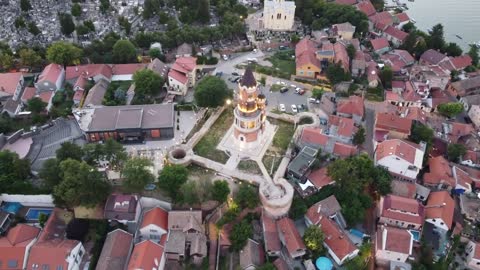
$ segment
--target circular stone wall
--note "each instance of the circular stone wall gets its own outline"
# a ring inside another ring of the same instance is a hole
[[[270,216],[278,218],[282,217],[287,215],[291,205],[293,198],[294,191],[292,186],[283,178],[278,178],[274,184],[265,182],[261,183],[259,191],[260,198],[265,210],[267,211]]]
[[[168,152],[168,161],[173,164],[186,166],[190,165],[191,161],[191,154],[181,145],[177,146],[173,146]]]

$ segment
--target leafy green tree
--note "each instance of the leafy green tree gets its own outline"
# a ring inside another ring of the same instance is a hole
[[[449,161],[458,162],[460,158],[464,156],[466,153],[466,149],[465,145],[461,144],[449,144],[447,148],[447,153],[448,159]]]
[[[159,177],[159,181],[158,183],[160,188],[164,189],[175,202],[178,197],[178,191],[183,184],[188,180],[188,171],[185,167],[178,165],[167,165],[161,170]]]
[[[136,50],[134,45],[128,40],[118,40],[113,47],[113,54],[112,58],[115,63],[127,63],[136,62]]]
[[[38,97],[33,97],[32,99],[28,100],[27,105],[27,109],[33,113],[31,114],[38,114],[44,111],[46,107],[48,104],[44,102]]]
[[[445,46],[444,31],[443,25],[441,24],[436,24],[436,25],[432,27],[431,31],[429,31],[430,37],[429,35],[428,43],[428,47],[432,49],[439,50],[443,50]]]
[[[24,19],[21,16],[16,18],[14,24],[17,29],[24,28],[26,27],[26,24]]]
[[[61,144],[61,146],[56,152],[57,159],[61,162],[68,159],[72,159],[74,160],[81,161],[84,154],[83,149],[79,146],[72,142],[65,142]]]
[[[309,226],[305,231],[303,238],[304,243],[307,248],[311,253],[311,256],[315,258],[317,257],[324,252],[324,248],[323,243],[325,238],[324,234],[320,228],[321,227],[315,226]]]
[[[20,5],[21,11],[26,12],[32,9],[32,8],[31,4],[29,0],[20,0]]]
[[[348,55],[350,60],[354,59],[356,52],[356,51],[355,47],[351,44],[350,44],[346,47],[347,53]]]
[[[198,5],[197,13],[196,15],[197,21],[201,22],[202,23],[208,23],[210,19],[210,7],[209,0],[199,0]]]
[[[61,41],[54,43],[48,47],[46,54],[48,61],[64,66],[64,69],[68,65],[78,63],[82,55],[82,50],[74,46],[73,44]]]
[[[408,22],[407,24],[403,25],[402,30],[405,32],[410,33],[415,30],[416,30],[416,27],[414,23],[412,22]]]
[[[150,50],[149,51],[149,56],[153,59],[157,58],[161,60],[162,58],[166,58],[165,57],[161,51],[157,48],[155,48]]]
[[[0,65],[3,69],[8,70],[12,68],[14,63],[14,59],[12,55],[10,54],[4,53],[0,53]]]
[[[450,118],[454,117],[463,112],[464,108],[462,104],[459,102],[449,102],[451,103],[446,103],[438,105],[438,112],[445,116]]]
[[[81,6],[77,3],[74,3],[72,6],[71,10],[71,14],[76,17],[77,17],[81,16],[82,12]]]
[[[354,145],[362,145],[365,141],[365,135],[366,137],[364,126],[360,127],[356,133],[354,134],[353,139],[352,141]]]
[[[47,221],[49,217],[50,216],[44,213],[40,213],[38,219],[39,224],[41,228],[44,228],[44,226]]]
[[[382,69],[380,73],[380,77],[385,88],[391,88],[392,84],[393,76],[393,71],[390,66],[386,66]]]
[[[91,143],[84,145],[82,149],[84,154],[83,159],[87,164],[94,167],[98,166],[100,161],[103,160],[104,154],[103,148],[103,144],[94,143]]]
[[[231,249],[235,251],[240,251],[245,245],[250,237],[252,236],[253,232],[252,227],[247,220],[242,220],[241,222],[234,225],[230,234],[229,239],[232,245],[231,244]]]
[[[376,10],[380,12],[383,11],[385,3],[383,0],[372,0],[371,2],[373,6],[374,6]]]
[[[90,29],[85,26],[86,25],[80,24],[76,26],[76,33],[79,35],[85,35],[89,33],[90,31]]]
[[[22,187],[26,185],[27,181],[26,181],[30,174],[30,164],[28,160],[22,159],[19,158],[18,154],[6,150],[4,151],[0,151],[0,193],[21,193],[25,194],[25,191],[22,191]]]
[[[226,202],[229,194],[230,194],[230,189],[227,181],[223,180],[218,180],[214,182],[212,187],[211,194],[212,199],[217,201],[221,203]]]
[[[471,57],[472,61],[472,65],[477,66],[478,66],[479,62],[479,48],[477,46],[471,45],[470,44],[470,48],[468,54]]]
[[[131,24],[126,17],[122,16],[119,16],[118,19],[119,24],[124,31],[127,36],[130,35],[131,29]]]
[[[75,30],[75,23],[74,25],[73,19],[71,15],[67,13],[60,13],[59,16],[60,23],[61,27],[61,31],[64,35],[68,36],[72,34]]]
[[[160,8],[160,4],[158,0],[145,0],[144,3],[143,14],[142,14],[144,19],[148,19],[152,17],[159,12]]]
[[[293,199],[291,207],[289,213],[289,217],[295,220],[296,220],[304,216],[308,209],[307,205],[303,199],[295,196]]]
[[[256,268],[256,270],[275,270],[277,269],[272,263],[268,262],[263,265],[260,265],[262,266]]]
[[[95,32],[95,27],[92,21],[90,20],[85,20],[83,23],[85,27],[87,27],[89,30],[89,32]]]
[[[20,64],[23,66],[34,67],[40,64],[42,60],[42,59],[38,54],[38,53],[33,50],[29,48],[24,48],[19,51],[20,60]]]
[[[256,208],[259,202],[259,199],[257,190],[251,186],[247,184],[242,184],[244,185],[241,185],[235,197],[235,200],[240,207],[243,208],[249,208],[251,209]]]
[[[56,203],[70,207],[80,206],[93,207],[100,203],[104,203],[110,192],[110,185],[106,182],[101,173],[94,168],[90,166],[85,162],[71,159],[67,159],[60,163],[60,169],[62,180],[57,186],[55,186],[52,194]]]
[[[115,140],[110,138],[108,139],[107,139],[103,145],[103,152],[105,160],[109,162],[110,165],[114,168],[118,167],[122,167],[124,162],[128,160],[128,155],[123,145]]]
[[[337,84],[344,81],[348,81],[352,79],[350,73],[346,72],[343,68],[339,63],[335,63],[337,64],[330,64],[327,69],[326,74],[327,77],[332,84]]]
[[[27,26],[28,27],[28,31],[33,35],[36,36],[40,34],[41,32],[38,28],[34,21],[30,22],[29,22]]]
[[[187,181],[187,182],[183,184],[180,188],[180,192],[182,196],[182,201],[187,204],[190,205],[196,204],[200,202],[200,201],[199,197],[197,193],[198,187],[196,182],[194,181]]]
[[[411,135],[409,137],[410,140],[418,144],[419,143],[423,141],[424,142],[428,144],[426,145],[431,145],[433,141],[434,133],[432,129],[425,125],[419,123],[415,123],[412,127]]]
[[[224,80],[215,76],[207,76],[199,82],[195,89],[194,95],[197,105],[201,107],[216,107],[224,105],[227,99],[231,98],[232,94],[231,90],[227,86]]]
[[[153,183],[155,179],[154,175],[150,172],[150,167],[153,167],[153,162],[146,158],[135,157],[126,161],[125,165],[122,171],[122,177],[124,178],[122,186],[127,190],[131,192],[138,192],[142,191],[147,184]]]
[[[149,69],[142,69],[135,72],[133,76],[133,81],[135,84],[135,94],[142,96],[153,96],[157,95],[160,91],[164,83],[163,78],[155,72]]]
[[[448,56],[453,56],[451,57],[459,56],[463,54],[463,52],[461,48],[458,44],[451,42],[449,42],[444,51]]]
[[[104,15],[110,8],[110,0],[100,0],[100,10]]]

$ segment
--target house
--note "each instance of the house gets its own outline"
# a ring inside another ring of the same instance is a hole
[[[279,232],[279,236],[281,243],[285,246],[287,254],[290,259],[296,259],[301,257],[306,254],[306,248],[300,235],[294,224],[293,220],[287,217],[283,217],[277,221],[278,230]]]
[[[412,120],[407,118],[402,118],[394,114],[386,112],[387,113],[377,113],[376,115],[374,140],[379,141],[383,141],[381,135],[389,138],[406,139],[410,135],[412,124]]]
[[[357,9],[363,13],[368,17],[375,14],[376,12],[375,8],[369,0],[362,0],[356,5]]]
[[[440,155],[436,157],[430,157],[428,160],[429,172],[425,173],[423,177],[423,181],[425,186],[440,188],[445,188],[449,187],[451,188],[455,186],[455,180],[453,176],[451,166],[450,168],[449,162],[442,156]]]
[[[261,244],[254,240],[249,238],[246,244],[240,252],[239,256],[240,266],[241,270],[253,270],[260,266],[264,264],[265,259],[265,255]]]
[[[0,263],[0,269],[27,269],[27,260],[29,256],[32,245],[35,243],[40,230],[39,228],[31,226],[24,224],[17,224],[16,226],[10,229],[6,235],[0,237],[0,262],[4,263],[2,266]]]
[[[154,59],[148,64],[147,69],[152,70],[163,78],[165,79],[167,78],[169,69],[167,65],[157,58]]]
[[[319,222],[319,226],[323,232],[325,237],[323,245],[327,248],[329,254],[334,260],[336,264],[341,265],[347,261],[352,259],[356,257],[359,253],[359,249],[354,245],[345,232],[333,221],[326,216],[322,216]]]
[[[134,248],[128,264],[128,269],[162,270],[165,269],[165,265],[166,261],[164,251],[164,247],[159,244],[149,240],[145,240],[137,244],[136,244]]]
[[[129,81],[133,80],[133,76],[135,72],[146,68],[147,66],[146,64],[140,63],[129,63],[127,64],[116,64],[112,65],[112,74],[111,81]]]
[[[0,99],[1,101],[5,101],[10,98],[14,100],[18,100],[23,89],[24,85],[24,77],[22,73],[21,72],[17,72],[15,73],[0,73]]]
[[[29,100],[36,97],[40,99],[47,104],[46,108],[44,108],[48,111],[51,111],[50,110],[53,105],[52,101],[55,94],[55,91],[49,91],[51,90],[45,91],[40,91],[37,89],[33,87],[26,87],[23,92],[22,96],[21,97],[21,102],[23,103],[24,107],[27,106]]]
[[[268,256],[279,256],[281,251],[281,243],[280,241],[277,227],[276,222],[273,218],[269,217],[263,210],[262,213],[261,219],[264,238],[265,252],[267,252]]]
[[[333,149],[331,154],[336,157],[341,158],[347,158],[356,155],[358,151],[357,147],[352,145],[342,143],[337,141],[337,142],[334,143]]]
[[[307,176],[307,182],[306,186],[313,186],[314,190],[314,192],[318,191],[321,189],[325,186],[333,184],[335,181],[328,176],[327,173],[327,167],[324,167],[320,169],[312,170]],[[302,186],[302,184],[299,185]]]
[[[190,57],[178,57],[168,73],[169,91],[168,89],[169,94],[182,95],[182,96],[186,95],[188,88],[194,87],[196,80],[196,58]]]
[[[273,265],[275,266],[277,270],[289,270],[290,268],[289,269],[287,262],[286,264],[285,260],[280,257],[281,258],[278,258],[273,261]]]
[[[322,129],[315,127],[311,127],[305,126],[307,127],[303,127],[300,135],[297,142],[297,145],[302,149],[307,146],[307,147],[315,149],[320,149],[327,145],[329,138],[328,136],[322,133]]]
[[[480,129],[480,105],[471,105],[471,107],[469,111],[468,110],[468,115],[473,123],[477,129],[477,130]]]
[[[430,50],[425,51],[420,57],[419,61],[420,65],[441,65],[445,63],[449,62],[449,58],[445,55],[436,50],[432,49],[428,49]]]
[[[316,203],[310,207],[307,211],[305,215],[305,223],[307,227],[312,226],[317,226],[320,224],[321,220],[324,216],[334,221],[339,226],[342,228],[346,228],[346,222],[341,212],[341,207],[334,195],[332,195]]]
[[[86,64],[88,65],[67,66],[66,71],[65,80],[73,85],[74,85],[74,91],[78,90],[75,86],[79,85],[80,86],[84,85],[85,81],[92,80],[96,82],[102,79],[109,81],[111,81],[113,74],[112,65],[104,64]]]
[[[82,259],[85,254],[85,249],[80,241],[67,239],[65,238],[67,225],[66,222],[68,219],[67,217],[73,218],[73,213],[62,210],[58,208],[54,208],[49,218],[40,234],[37,242],[33,244],[27,262],[27,267],[32,267],[32,269],[79,269]]]
[[[414,65],[410,70],[410,79],[414,79],[417,81],[428,82],[431,89],[432,88],[441,90],[445,90],[447,86],[450,81],[450,72],[440,66],[436,65]]]
[[[296,44],[295,51],[296,61],[295,59],[296,65],[296,76],[314,79],[321,72],[321,68],[320,61],[316,56],[316,47],[317,47],[315,42],[309,39],[309,37],[306,37],[300,41]]]
[[[84,108],[85,107],[90,107],[101,106],[108,87],[109,86],[109,82],[103,79],[100,79],[88,92],[88,93],[83,103]]]
[[[13,218],[11,215],[11,213],[4,211],[0,209],[0,235],[6,232],[9,228],[13,219]]]
[[[386,38],[395,46],[393,47],[398,47],[403,44],[403,43],[406,39],[408,37],[408,33],[402,31],[390,25],[391,26],[387,26],[383,33]]]
[[[471,240],[469,240],[467,244],[465,249],[466,257],[466,261],[467,265],[466,265],[469,269],[476,270],[480,270],[480,244]]]
[[[39,76],[36,83],[35,82],[35,86],[39,92],[48,91],[56,91],[62,88],[65,78],[65,69],[60,65],[54,63],[47,65]]]
[[[346,73],[350,73],[350,61],[346,48],[347,47],[340,42],[336,42],[333,46],[335,54],[334,57],[334,63],[338,64],[343,68]]]
[[[321,62],[322,66],[326,66],[327,63],[332,63],[334,60],[335,53],[333,45],[330,41],[329,42],[328,40],[322,43],[321,42],[321,46],[316,52],[316,56]]]
[[[424,143],[420,145],[398,139],[392,139],[390,140],[385,140],[377,145],[374,155],[374,161],[376,166],[380,166],[387,169],[394,179],[414,183],[418,174],[422,168],[423,159],[427,145]]]
[[[332,27],[332,35],[336,38],[340,39],[349,40],[353,39],[353,36],[355,32],[356,27],[349,23],[350,22],[344,22],[346,23],[337,24],[333,24]]]
[[[395,75],[396,74],[402,75],[402,73],[405,73],[405,68],[414,64],[415,60],[411,54],[408,51],[396,49],[394,50],[389,52],[381,56],[382,61],[383,60],[385,64],[389,65],[392,69]]]
[[[356,125],[360,125],[362,122],[364,115],[364,101],[362,97],[358,96],[351,96],[347,99],[343,99],[337,102],[337,115],[341,117],[352,118],[354,122]]]
[[[193,47],[192,45],[187,43],[184,43],[177,47],[175,56],[177,59],[183,57],[191,57],[193,53]]]
[[[352,58],[351,68],[351,72],[352,76],[356,77],[360,77],[364,75],[366,71],[367,64],[366,60],[366,56],[364,52],[360,51],[356,51],[354,58],[353,60]]]
[[[378,205],[379,215],[379,222],[385,225],[397,227],[405,229],[421,230],[424,220],[424,206],[417,201],[418,200],[392,195],[391,194],[381,198]]]
[[[145,212],[143,218],[141,225],[139,227],[139,233],[143,239],[148,239],[155,242],[159,242],[162,236],[168,232],[168,211],[165,210],[159,207],[155,207]]]
[[[399,262],[405,262],[409,259],[412,254],[413,246],[413,241],[414,239],[412,233],[408,230],[384,226],[381,226],[381,229],[377,231],[377,236],[375,239],[376,242],[375,247],[375,254],[376,262],[381,265],[388,265],[390,261]]]
[[[375,13],[375,14],[369,17],[369,20],[374,29],[380,30],[380,31],[384,30],[387,26],[390,26],[394,24],[394,18],[390,12],[386,11],[382,11],[382,12]]]
[[[133,247],[133,235],[124,231],[120,229],[117,229],[113,231],[108,233],[105,241],[99,258],[97,263],[96,270],[110,270],[125,269]]]
[[[356,133],[357,129],[354,124],[354,120],[349,118],[342,117],[334,115],[330,115],[329,117],[328,124],[328,134],[331,136],[335,137],[340,141],[344,143],[351,143],[352,140],[355,133]]]
[[[461,97],[469,95],[473,95],[480,94],[480,76],[469,78],[455,82],[453,82],[449,85],[447,90],[452,96],[457,97]]]
[[[140,211],[140,206],[138,203],[138,197],[134,195],[129,195],[113,194],[109,196],[105,205],[104,214],[105,219],[111,220],[115,220],[121,223],[126,224],[138,220],[138,216]]]
[[[454,57],[449,57],[449,59],[454,69],[454,70],[459,71],[464,69],[467,67],[472,65],[472,59],[468,54]]]
[[[403,26],[410,22],[410,19],[407,13],[403,12],[392,15],[397,28],[399,29],[403,29]]]
[[[371,61],[367,63],[367,71],[366,69],[368,85],[371,88],[375,88],[379,86],[380,80],[379,73],[376,62],[372,61]]]
[[[448,191],[437,191],[430,193],[427,203],[425,207],[425,212],[426,222],[431,224],[437,228],[446,231],[452,229],[453,225],[453,218],[454,214],[455,202],[451,197]]]
[[[296,6],[294,1],[276,0],[268,0],[264,2],[263,19],[264,29],[274,31],[292,31],[294,24],[294,19]]]
[[[165,252],[167,260],[181,261],[189,256],[198,266],[207,255],[207,239],[205,235],[205,229],[202,223],[202,211],[168,211],[168,228],[169,230],[165,247]]]
[[[289,164],[287,168],[287,173],[289,177],[295,179],[299,180],[303,180],[309,169],[311,165],[316,158],[318,151],[312,148],[305,146]]]

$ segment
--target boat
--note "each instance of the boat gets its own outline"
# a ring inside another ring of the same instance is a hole
[[[455,36],[460,39],[464,39],[462,37],[457,34]]]

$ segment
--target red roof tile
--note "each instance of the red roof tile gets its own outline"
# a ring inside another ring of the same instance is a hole
[[[321,133],[321,129],[317,128],[308,127],[304,127],[302,130],[301,136],[300,137],[300,141],[304,143],[308,143],[318,145],[326,145],[328,141],[328,136],[324,134]]]
[[[455,187],[455,180],[453,177],[452,171],[447,160],[442,156],[433,157],[429,158],[428,162],[430,170],[430,172],[424,174],[423,178],[425,184],[433,185],[437,185],[441,183],[447,184],[451,187]]]
[[[265,249],[267,253],[272,252],[280,252],[281,250],[281,245],[278,233],[277,225],[274,219],[268,216],[263,212],[261,217],[263,229],[265,246]]]
[[[330,115],[329,118],[329,126],[333,126],[337,127],[337,134],[341,136],[349,137],[353,136],[354,132],[356,131],[356,127],[354,126],[354,122],[352,119],[338,116],[334,115]]]
[[[36,88],[32,87],[26,87],[22,95],[21,100],[24,102],[26,102],[34,97],[36,93]]]
[[[343,158],[346,158],[355,155],[357,152],[357,148],[356,146],[344,144],[339,142],[335,142],[333,150],[333,154]]]
[[[399,23],[406,22],[410,21],[410,19],[407,13],[403,12],[395,14],[396,17]]]
[[[292,258],[292,255],[301,250],[305,251],[306,248],[300,235],[294,224],[293,220],[287,217],[284,217],[277,221],[278,230],[283,236],[284,241],[285,239],[285,244],[286,248]]]
[[[474,180],[468,173],[456,166],[455,165],[453,169],[454,171],[456,180],[456,184],[467,189],[470,189]]]
[[[448,191],[437,191],[435,192],[431,192],[428,199],[425,211],[425,218],[430,219],[441,218],[445,223],[450,230],[452,226],[455,205],[455,201],[449,195]]]
[[[377,234],[379,246],[378,249],[401,253],[410,255],[413,243],[413,237],[407,230],[391,227],[383,227]]]
[[[73,98],[74,101],[79,101],[83,98],[84,94],[84,91],[82,90],[78,90],[76,91],[75,92]]]
[[[99,75],[103,75],[106,79],[110,80],[112,76],[112,68],[110,65],[104,64],[89,64],[85,65],[73,66],[68,66],[66,70],[66,80],[70,80],[81,77],[91,78]]]
[[[288,270],[290,269],[285,261],[281,258],[277,258],[274,262],[273,260],[273,265],[275,266],[277,270]],[[480,251],[480,248],[478,248],[479,249]]]
[[[461,55],[463,56],[454,57],[450,57],[450,60],[452,64],[456,70],[461,70],[471,65],[472,65],[472,60],[470,56],[468,55]]]
[[[357,4],[357,9],[365,14],[365,15],[370,16],[376,13],[376,11],[374,7],[369,0],[364,0]]]
[[[172,70],[171,68],[167,76],[171,77],[176,80],[183,84],[186,84],[188,80],[188,78],[185,73],[182,73],[172,68]]]
[[[133,63],[129,64],[116,64],[112,66],[112,74],[115,75],[130,75],[135,73],[137,71],[146,68],[147,66],[146,64],[138,63]]]
[[[129,261],[128,265],[128,269],[157,269],[159,264],[162,259],[164,255],[164,247],[149,240],[144,241],[139,243],[135,245],[134,249]]]
[[[379,207],[381,207],[381,212],[380,217],[417,224],[422,225],[424,221],[424,207],[417,200],[409,198],[402,197],[394,195],[386,195],[383,200],[383,205]]]
[[[48,104],[53,96],[55,92],[53,91],[42,91],[44,92],[40,92],[38,96],[42,101]]]
[[[411,164],[415,164],[416,156],[416,151],[420,146],[397,139],[393,139],[391,140],[386,140],[378,144],[375,151],[375,155],[376,161],[379,161],[386,157],[393,155],[401,159],[406,161]]]
[[[337,109],[337,113],[339,113],[351,115],[355,115],[360,116],[362,119],[364,115],[364,101],[362,97],[358,96],[351,96],[346,100],[341,100],[338,102]]]
[[[4,266],[0,266],[0,269],[11,269],[7,267],[7,262],[11,260],[17,262],[17,269],[22,269],[26,250],[27,247],[38,235],[41,230],[35,227],[23,224],[19,224],[9,230],[6,236],[0,238],[0,261],[4,262]]]
[[[163,209],[159,207],[155,207],[155,208],[149,210],[144,214],[142,223],[140,228],[142,228],[151,224],[155,225],[161,228],[166,231],[168,231],[168,212]]]
[[[341,63],[342,66],[345,71],[348,72],[350,71],[349,66],[349,57],[345,47],[342,43],[338,42],[334,44],[334,53],[335,51],[334,62],[337,63]]]
[[[341,260],[342,260],[347,256],[352,253],[356,251],[357,249],[346,234],[331,220],[324,216],[320,221],[320,227],[323,232],[325,237],[324,242],[333,253]]]
[[[23,74],[19,72],[17,73],[0,73],[0,92],[4,92],[10,94],[8,95],[12,95],[15,93],[17,85],[23,76]]]
[[[388,113],[377,113],[376,118],[376,122],[375,127],[376,129],[380,129],[388,131],[394,131],[402,133],[409,135],[411,131],[412,121],[411,119],[403,118],[400,117],[394,114]]]
[[[385,26],[392,25],[393,23],[393,18],[391,14],[387,11],[383,11],[375,14],[369,17],[369,19],[372,23],[377,24],[377,23]]]
[[[320,68],[320,62],[316,57],[315,53],[316,49],[316,43],[311,40],[307,37],[298,42],[295,48],[296,62],[296,66],[298,67],[309,64],[313,65],[319,68]]]
[[[382,37],[381,37],[379,38],[378,38],[370,40],[370,42],[375,52],[382,49],[387,48],[390,46],[388,40],[386,38]]]
[[[54,84],[56,83],[58,79],[61,75],[63,70],[63,68],[61,65],[55,64],[52,63],[45,67],[41,74],[39,75],[37,83],[38,82],[39,83],[44,81],[48,81],[53,83]]]
[[[173,66],[172,65],[172,69],[178,70],[180,72],[187,73],[193,71],[196,67],[196,58],[192,57],[181,57],[177,58]]]
[[[408,34],[408,33],[402,31],[392,26],[388,26],[384,31],[384,33],[392,37],[393,37],[402,42],[407,38]]]
[[[441,62],[446,59],[446,56],[443,54],[433,49],[430,49],[426,51],[421,55],[420,60],[421,61],[428,63],[428,64],[437,65]]]
[[[108,234],[105,241],[103,248],[96,267],[96,270],[110,270],[123,269],[128,261],[128,257],[133,241],[133,235],[130,234],[120,229],[116,229]]]
[[[319,189],[334,182],[331,177],[330,178],[327,174],[327,167],[325,167],[320,169],[314,170],[308,174],[307,178],[308,178],[317,189]]]

